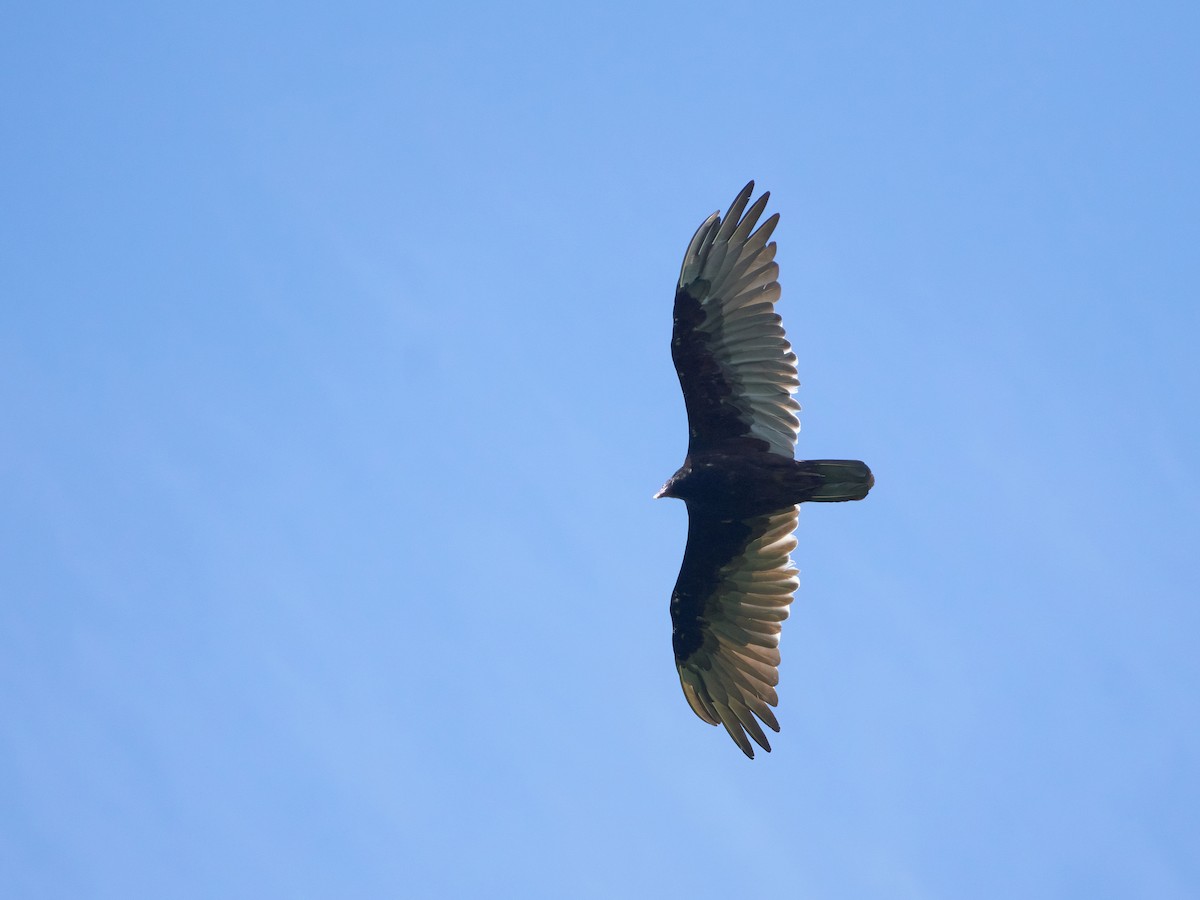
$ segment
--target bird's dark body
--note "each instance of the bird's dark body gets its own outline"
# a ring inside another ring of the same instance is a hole
[[[774,512],[810,499],[825,481],[825,477],[804,461],[799,461],[770,453],[742,453],[728,454],[713,452],[688,457],[681,468],[671,478],[663,495],[683,499],[692,510],[693,506],[703,509],[705,515],[722,520],[749,518]]]

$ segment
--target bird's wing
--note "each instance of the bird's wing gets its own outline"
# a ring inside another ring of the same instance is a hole
[[[789,556],[797,544],[793,532],[799,519],[796,507],[742,521],[724,521],[689,508],[689,531],[683,563],[671,600],[674,651],[683,691],[694,712],[709,724],[722,724],[747,756],[755,755],[746,732],[766,751],[771,748],[756,718],[778,733],[779,727],[771,708],[776,705],[779,661],[778,637],[799,579]]]
[[[736,196],[723,221],[718,212],[709,217],[694,235],[684,257],[675,300],[672,355],[684,395],[689,421],[689,454],[718,448],[766,450],[791,458],[800,424],[795,414],[800,409],[792,394],[799,384],[793,354],[773,305],[780,295],[774,242],[767,242],[779,219],[776,213],[754,230],[770,195],[765,192],[747,211],[746,207],[755,184],[751,182]]]

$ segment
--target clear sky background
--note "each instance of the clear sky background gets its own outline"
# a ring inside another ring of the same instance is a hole
[[[295,4],[46,4],[9,8],[0,36],[0,885],[10,898],[390,897],[1183,898],[1200,896],[1199,360],[1200,312],[1200,14],[1194,4]],[[691,232],[751,178],[773,193],[785,318],[803,380],[800,456],[867,459],[878,481],[867,502],[804,508],[798,532],[801,587],[784,631],[777,749],[752,762],[687,708],[672,664],[667,603],[684,547],[685,506],[649,498],[683,459],[687,425],[668,349],[674,281]]]

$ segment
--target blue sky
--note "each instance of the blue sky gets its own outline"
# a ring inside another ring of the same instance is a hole
[[[0,38],[0,402],[6,424],[0,446],[0,879],[12,897],[598,897],[1180,898],[1200,895],[1197,506],[1200,189],[1198,15],[1193,5],[769,4],[445,4],[44,5],[9,10]],[[667,606],[686,536],[683,504],[649,498],[683,458],[687,426],[668,350],[673,285],[688,237],[751,177],[774,196],[785,324],[800,360],[801,456],[867,459],[878,485],[865,503],[804,508],[798,532],[801,587],[784,632],[776,750],[752,762],[687,709],[672,664]]]

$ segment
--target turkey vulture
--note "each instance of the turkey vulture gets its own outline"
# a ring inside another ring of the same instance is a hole
[[[759,721],[778,733],[779,726],[771,708],[777,704],[778,637],[799,580],[790,558],[800,502],[864,499],[875,481],[867,465],[857,460],[794,460],[799,406],[792,396],[798,384],[794,355],[773,305],[780,296],[775,242],[767,243],[779,219],[777,212],[755,229],[768,201],[768,192],[746,209],[754,187],[753,180],[736,196],[724,219],[714,212],[697,230],[686,250],[676,292],[671,353],[688,410],[689,444],[684,463],[655,496],[680,498],[688,505],[688,535],[682,565],[670,602],[675,659],[684,694],[696,716],[713,725],[722,724],[748,758],[755,755],[747,734],[768,753],[770,746]]]

